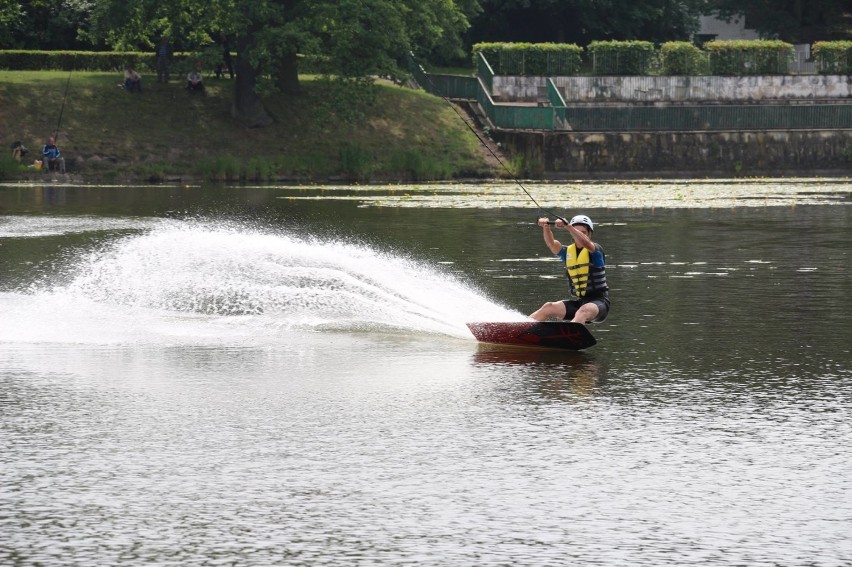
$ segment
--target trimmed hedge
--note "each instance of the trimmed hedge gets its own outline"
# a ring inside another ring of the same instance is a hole
[[[650,75],[657,63],[657,55],[655,47],[651,41],[592,41],[587,48],[595,75]]]
[[[728,76],[788,74],[791,61],[795,52],[792,44],[777,40],[729,40],[727,41],[710,41],[704,45],[704,50],[709,54],[710,74],[715,75]]]
[[[816,42],[813,46],[812,53],[821,74],[848,74],[852,73],[852,41],[834,41],[830,42]]]
[[[482,53],[496,74],[503,75],[536,76],[564,76],[577,74],[581,68],[582,60],[582,48],[574,44],[540,43],[535,44],[527,43],[478,43],[473,46],[472,54],[475,67],[478,53]]]
[[[11,50],[0,51],[0,69],[9,70],[50,70],[73,71],[122,71],[127,64],[140,71],[155,71],[155,54],[151,52],[106,52],[60,51]],[[175,53],[172,60],[177,62],[185,59],[191,55],[187,53]]]
[[[99,52],[77,51],[0,50],[0,70],[44,70],[121,72],[128,64],[141,72],[156,73],[156,55],[152,52]],[[220,45],[211,45],[194,52],[178,52],[173,54],[172,61],[175,70],[188,69],[196,59],[203,61],[205,69],[212,69],[221,62],[222,53]],[[322,74],[325,70],[322,58],[317,56],[299,56],[299,72],[307,74]]]
[[[663,44],[660,49],[660,55],[661,71],[662,75],[675,76],[681,76],[702,75],[707,73],[707,58],[705,53],[699,48],[692,43],[680,41],[671,41]]]

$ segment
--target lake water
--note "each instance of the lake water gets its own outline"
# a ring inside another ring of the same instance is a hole
[[[521,319],[544,301],[563,298],[566,284],[533,222],[540,213],[517,184],[356,187],[151,187],[0,185],[0,564],[16,565],[852,565],[852,282],[852,190],[846,180],[803,179],[786,181],[523,184],[542,208],[565,216],[585,212],[597,223],[595,238],[606,250],[613,305],[608,321],[591,327],[599,343],[587,351],[571,353],[477,345],[465,321]]]

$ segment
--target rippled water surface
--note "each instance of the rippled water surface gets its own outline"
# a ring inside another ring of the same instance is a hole
[[[583,211],[598,223],[595,238],[605,248],[614,302],[609,320],[591,328],[599,343],[581,354],[477,345],[465,321],[521,319],[545,301],[564,296],[565,282],[532,223],[539,213],[517,186],[457,185],[426,187],[0,187],[0,564],[21,565],[782,565],[844,565],[852,563],[852,368],[850,188],[845,181],[527,185],[542,207],[566,216]]]

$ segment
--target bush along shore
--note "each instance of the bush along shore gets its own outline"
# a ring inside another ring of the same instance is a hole
[[[263,101],[275,124],[265,128],[246,129],[229,114],[234,92],[233,80],[204,75],[204,92],[188,92],[184,75],[173,75],[169,83],[156,83],[156,76],[142,75],[142,93],[124,91],[120,72],[0,71],[0,137],[6,148],[0,158],[0,177],[7,179],[39,179],[48,174],[33,167],[47,138],[56,132],[69,178],[85,182],[234,181],[353,182],[406,182],[497,177],[504,173],[494,167],[487,151],[461,117],[442,98],[381,82],[368,86],[347,86],[317,77],[303,77],[300,95],[269,94]],[[11,145],[18,140],[30,150],[19,164],[12,160]]]

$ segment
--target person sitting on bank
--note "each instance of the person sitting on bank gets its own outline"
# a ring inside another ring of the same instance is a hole
[[[127,66],[124,72],[124,89],[130,92],[137,91],[141,93],[141,77],[133,67]]]
[[[19,141],[15,141],[11,146],[12,153],[12,157],[16,162],[20,163],[23,157],[27,155],[28,149]]]
[[[187,74],[187,89],[192,92],[195,91],[204,92],[204,86],[202,82],[202,77],[200,73],[196,67],[196,69]]]
[[[58,168],[59,172],[65,174],[65,161],[61,154],[60,150],[55,143],[55,137],[49,137],[47,143],[44,145],[42,153],[44,158],[43,165],[43,169],[50,171],[52,165],[54,169]]]

